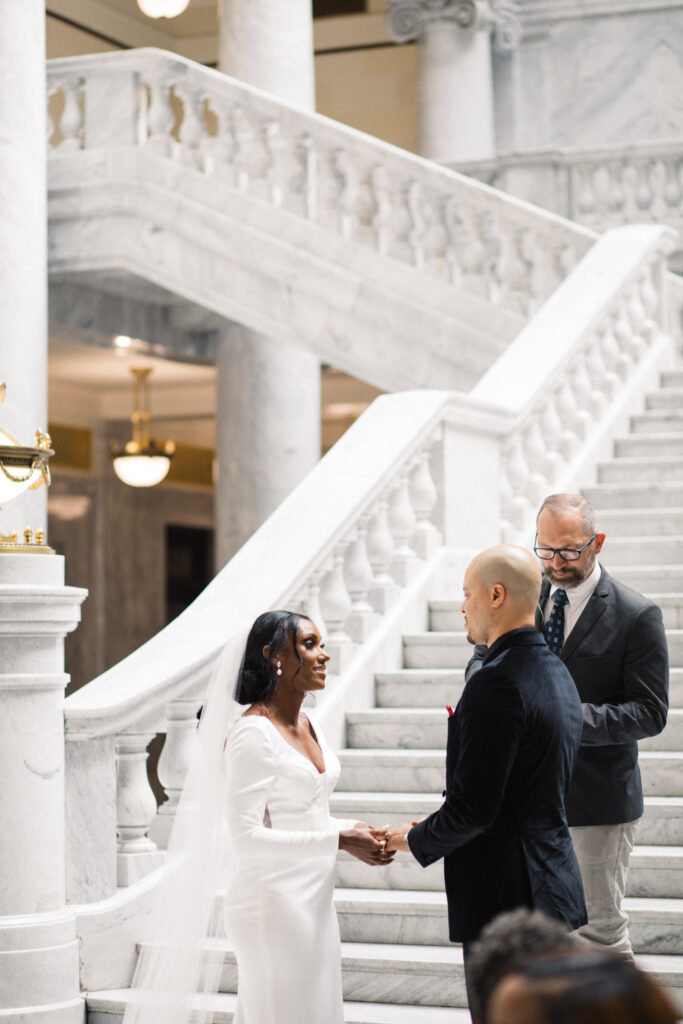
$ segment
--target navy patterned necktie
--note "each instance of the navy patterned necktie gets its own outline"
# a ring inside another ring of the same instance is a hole
[[[564,607],[568,602],[568,597],[565,589],[559,589],[555,591],[553,606],[550,615],[545,625],[544,630],[547,643],[551,651],[555,654],[559,656],[564,640]]]

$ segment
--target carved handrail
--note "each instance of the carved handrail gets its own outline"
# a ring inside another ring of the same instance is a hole
[[[146,49],[48,61],[49,152],[53,161],[79,154],[135,149],[175,163],[327,231],[450,283],[506,310],[528,317],[540,306],[595,240],[593,233],[447,169],[316,114],[289,107],[271,95],[178,56],[157,50]],[[107,117],[100,116],[106,102]]]

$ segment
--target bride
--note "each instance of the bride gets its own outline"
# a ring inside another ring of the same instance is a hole
[[[168,852],[168,867],[138,962],[124,1024],[209,1024],[214,1008],[205,997],[218,990],[223,963],[222,947],[205,941],[219,883],[225,888],[224,925],[238,964],[237,1009],[233,1024],[290,1024],[316,1020],[331,1024],[343,1024],[340,936],[333,901],[336,852],[340,848],[371,865],[389,863],[394,855],[386,852],[386,833],[361,822],[331,818],[328,799],[340,776],[340,763],[319,729],[301,709],[305,695],[324,688],[328,656],[315,623],[301,614],[279,610],[261,614],[250,628],[232,699],[234,670],[222,664],[214,677],[200,727],[199,755],[188,776]]]
[[[345,850],[372,865],[387,862],[383,841],[365,824],[330,818],[328,800],[340,774],[339,760],[300,708],[306,694],[324,688],[328,657],[315,624],[294,613],[278,611],[261,614],[250,631],[237,687],[237,702],[251,706],[234,724],[226,745],[229,841],[236,863],[226,895],[226,923],[239,966],[238,1007],[235,1024],[289,1024],[317,1020],[332,1024],[343,1021],[339,930],[332,900],[337,849]]]

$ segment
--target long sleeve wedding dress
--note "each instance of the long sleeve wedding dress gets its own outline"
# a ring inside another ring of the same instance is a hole
[[[340,762],[317,727],[315,733],[323,754],[325,770],[322,774],[305,755],[292,747],[269,719],[256,714],[240,717],[229,735],[225,753],[228,785],[228,831],[233,866],[226,894],[226,929],[238,962],[238,1006],[234,1024],[301,1024],[305,1022],[343,1023],[340,935],[333,900],[335,864],[339,832],[355,822],[330,818],[329,797],[340,776]]]

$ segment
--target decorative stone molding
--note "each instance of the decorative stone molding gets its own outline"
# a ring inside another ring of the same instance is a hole
[[[466,31],[492,31],[496,45],[503,50],[514,49],[520,42],[522,31],[519,16],[519,4],[511,0],[389,0],[389,34],[394,42],[403,43],[419,38],[429,23],[436,21],[451,21]]]

